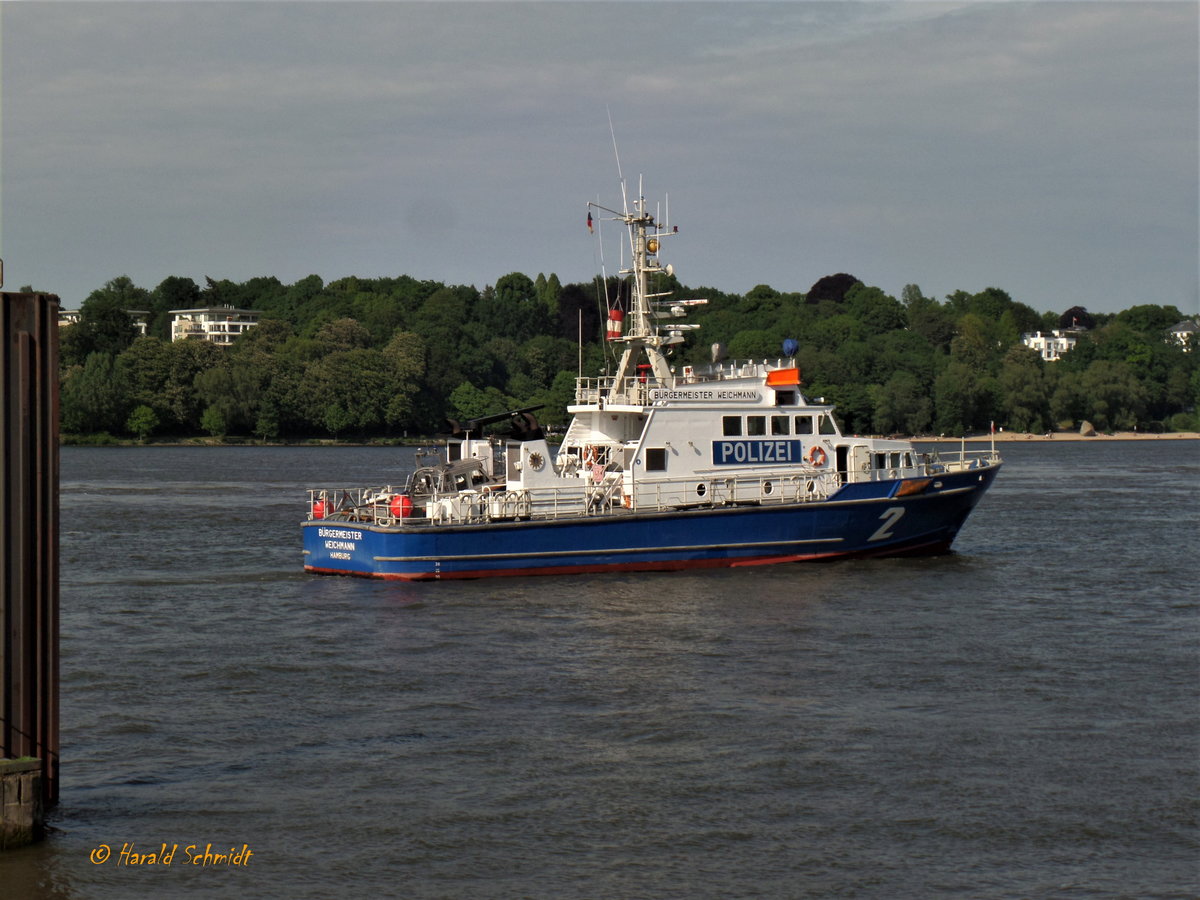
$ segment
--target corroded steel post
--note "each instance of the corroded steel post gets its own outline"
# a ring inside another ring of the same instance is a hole
[[[42,802],[48,807],[57,801],[59,761],[59,495],[58,297],[50,294],[0,293],[0,365],[3,369],[4,387],[0,399],[0,418],[3,422],[3,470],[0,474],[0,552],[3,558],[3,581],[0,593],[0,758],[34,758],[41,761]]]

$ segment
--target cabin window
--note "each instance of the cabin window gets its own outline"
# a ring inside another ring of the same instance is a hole
[[[787,390],[776,390],[775,402],[777,406],[787,406],[796,404],[796,395],[795,391]]]
[[[752,436],[762,436],[766,435],[766,416],[747,416],[747,435]]]
[[[666,460],[666,448],[646,448],[646,471],[665,471],[667,467]]]
[[[806,415],[799,415],[795,417],[795,434],[813,434],[813,423],[812,416]]]
[[[882,469],[886,468],[886,453],[874,453],[874,468],[878,469]]]
[[[784,415],[771,416],[771,435],[786,435],[790,434],[790,424],[789,417]]]
[[[454,462],[462,458],[462,443],[447,443],[447,462]]]
[[[740,416],[723,416],[723,436],[740,436],[742,433],[742,421]]]
[[[894,452],[890,454],[890,468],[900,468],[900,452]]]
[[[826,414],[819,417],[819,434],[836,434],[837,431],[835,423],[831,415]]]
[[[903,460],[905,468],[910,468],[914,466],[914,464],[911,452],[906,451],[904,454]]]

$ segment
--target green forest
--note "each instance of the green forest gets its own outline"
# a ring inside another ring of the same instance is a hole
[[[410,278],[346,278],[326,284],[315,274],[287,286],[271,276],[235,282],[169,277],[150,290],[122,275],[92,293],[80,307],[80,321],[61,330],[61,428],[65,441],[158,440],[205,435],[232,440],[383,440],[443,433],[447,416],[458,420],[544,403],[539,419],[548,426],[564,426],[577,374],[593,376],[612,369],[614,346],[603,341],[606,292],[614,297],[626,287],[615,279],[561,285],[557,277],[513,272],[482,289]],[[805,293],[782,292],[761,284],[742,296],[687,286],[664,274],[654,289],[678,299],[707,298],[687,319],[702,327],[672,358],[674,366],[707,364],[718,341],[728,358],[776,359],[786,338],[796,339],[805,393],[834,403],[847,433],[960,435],[997,427],[1031,433],[1073,428],[1086,419],[1099,430],[1191,431],[1199,427],[1200,355],[1167,340],[1167,330],[1184,318],[1176,306],[1136,305],[1116,314],[1091,314],[1083,308],[1041,313],[996,288],[932,299],[910,284],[898,299],[845,273],[822,278]],[[169,341],[169,310],[228,305],[262,312],[261,321],[226,349],[201,340]],[[1058,361],[1046,362],[1021,344],[1021,334],[1075,325],[1085,327],[1075,348]],[[148,335],[139,337],[127,310],[149,310]]]

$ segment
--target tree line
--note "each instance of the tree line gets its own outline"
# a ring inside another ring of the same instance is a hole
[[[541,403],[543,424],[562,427],[578,373],[595,376],[611,369],[615,347],[602,339],[607,297],[621,297],[627,286],[616,279],[561,285],[557,277],[513,272],[482,289],[410,278],[346,278],[326,284],[315,274],[287,286],[271,276],[235,282],[171,277],[149,290],[121,275],[90,294],[61,338],[61,426],[64,434],[151,437],[210,435],[275,440],[324,436],[346,439],[431,435],[444,431],[444,423]],[[1090,314],[1085,308],[1040,313],[993,287],[974,295],[960,290],[940,301],[909,284],[898,299],[845,273],[821,279],[805,293],[781,292],[762,284],[741,295],[684,286],[665,274],[654,289],[676,299],[707,298],[689,317],[703,337],[675,350],[675,366],[706,364],[718,340],[729,358],[779,358],[784,339],[795,339],[806,393],[836,404],[844,430],[851,433],[962,434],[998,427],[1036,433],[1090,421],[1098,430],[1197,430],[1200,356],[1164,339],[1168,329],[1184,318],[1175,306],[1136,305],[1115,314]],[[169,310],[209,306],[253,309],[263,314],[260,322],[225,349],[201,340],[169,341]],[[1020,342],[1022,333],[1083,326],[1076,347],[1058,361],[1046,362]],[[127,310],[148,311],[148,333],[140,337]]]

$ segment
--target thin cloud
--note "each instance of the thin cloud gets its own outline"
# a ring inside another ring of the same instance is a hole
[[[10,280],[58,291],[71,306],[118,273],[150,288],[167,275],[244,278],[398,274],[482,286],[511,271],[557,272],[564,281],[590,278],[593,256],[577,220],[585,199],[617,194],[606,108],[612,110],[627,178],[643,173],[656,197],[666,192],[687,239],[671,243],[672,260],[685,282],[739,293],[763,281],[783,290],[804,290],[820,276],[845,269],[897,295],[907,281],[938,294],[997,285],[1038,309],[1115,309],[1137,302],[1197,304],[1197,7],[1180,3],[907,3],[5,4],[3,11],[3,245]],[[1151,283],[1155,297],[1134,296]]]

